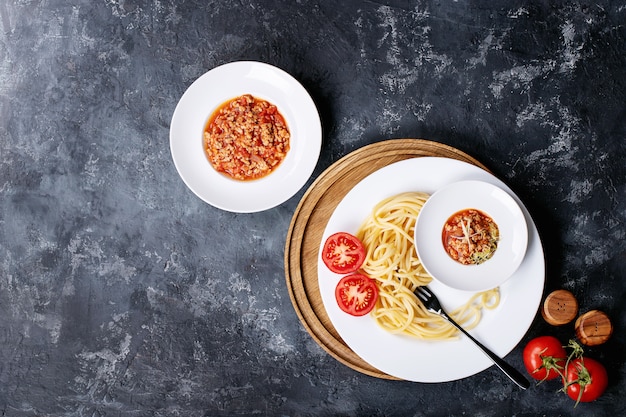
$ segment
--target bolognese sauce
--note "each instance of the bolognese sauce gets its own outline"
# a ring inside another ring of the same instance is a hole
[[[491,258],[497,248],[497,244],[499,239],[499,228],[492,218],[480,211],[475,209],[466,209],[457,212],[450,217],[444,225],[442,232],[442,239],[445,250],[451,258],[464,265],[474,265],[482,263]]]
[[[274,104],[248,94],[233,98],[224,103],[211,115],[204,129],[204,150],[212,166],[219,172],[234,179],[243,181],[257,179],[265,176],[274,171],[285,158],[290,148],[290,133],[285,120]]]

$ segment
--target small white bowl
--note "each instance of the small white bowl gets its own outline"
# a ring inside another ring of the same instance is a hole
[[[249,61],[237,61],[218,66],[205,73],[191,84],[179,101],[173,114],[170,129],[170,149],[175,166],[184,183],[201,199],[215,207],[232,212],[249,213],[267,210],[285,202],[301,189],[314,171],[321,150],[322,136],[321,120],[314,101],[303,86],[292,76],[283,70],[265,63]],[[249,94],[275,104],[287,122],[291,134],[290,149],[285,159],[271,174],[257,180],[245,181],[233,180],[215,170],[209,161],[203,148],[203,135],[206,122],[214,111],[225,102],[244,94]]]
[[[507,192],[492,184],[481,181],[462,181],[453,183],[438,190],[427,200],[418,216],[415,227],[415,246],[418,256],[427,272],[436,280],[449,287],[465,291],[479,292],[500,286],[516,271],[524,258],[528,242],[528,228],[523,212],[517,203]],[[445,250],[442,239],[443,226],[452,215],[460,211],[472,208],[489,215],[498,226],[500,235],[497,248],[491,258],[478,265],[464,265],[451,258]]]

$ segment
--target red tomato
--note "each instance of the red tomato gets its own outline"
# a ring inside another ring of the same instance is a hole
[[[335,293],[336,300],[342,311],[354,316],[362,316],[368,314],[373,308],[378,298],[378,289],[374,281],[365,275],[357,274],[353,274],[344,277],[340,280],[336,288]]]
[[[602,395],[608,386],[608,376],[605,367],[599,362],[593,359],[586,357],[581,357],[573,360],[568,364],[565,375],[566,377],[565,384],[568,396],[577,402],[587,402],[594,401]]]
[[[567,356],[566,351],[559,340],[552,336],[540,336],[530,341],[525,347],[523,353],[523,360],[527,371],[534,379],[541,380],[550,380],[562,376],[563,370]]]
[[[333,272],[341,274],[345,274],[353,272],[359,269],[365,260],[365,250],[363,244],[354,236],[345,232],[338,232],[328,237],[324,245],[322,252],[322,259],[326,266]]]

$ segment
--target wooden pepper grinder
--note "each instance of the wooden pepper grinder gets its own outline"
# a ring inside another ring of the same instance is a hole
[[[612,324],[608,316],[604,312],[597,310],[592,310],[578,317],[575,323],[576,337],[584,344],[588,346],[595,346],[606,342],[612,334],[613,330]]]

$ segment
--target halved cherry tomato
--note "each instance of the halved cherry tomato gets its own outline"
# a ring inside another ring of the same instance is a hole
[[[353,272],[359,269],[365,260],[365,248],[358,238],[346,232],[338,232],[328,237],[324,245],[322,252],[322,259],[326,266],[333,272],[341,274],[345,274]]]
[[[567,366],[566,372],[565,387],[570,398],[577,402],[587,402],[594,401],[602,395],[608,386],[608,376],[605,367],[599,362],[593,359],[586,357],[580,357],[572,360]]]
[[[375,281],[364,275],[360,274],[353,274],[344,277],[340,280],[336,288],[335,293],[336,300],[342,311],[354,316],[362,316],[368,314],[373,308],[378,298],[378,290]]]
[[[552,336],[540,336],[531,340],[525,347],[523,353],[523,361],[527,371],[533,378],[541,381],[554,379],[563,375],[567,355],[566,351],[559,340]]]

